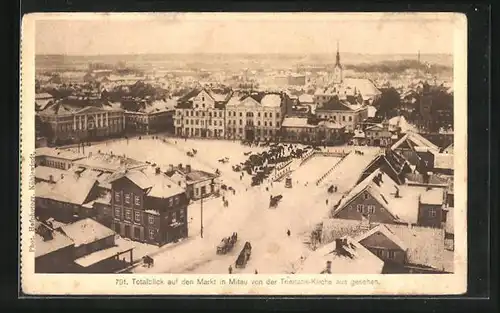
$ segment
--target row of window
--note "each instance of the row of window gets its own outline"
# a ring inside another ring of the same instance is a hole
[[[197,119],[196,120],[192,120],[186,119],[185,122],[186,125],[198,125],[205,126],[204,120],[201,120],[201,121]],[[218,126],[223,126],[223,122],[221,121],[220,120],[217,124],[217,121],[213,121],[213,126],[217,126],[218,123]],[[210,120],[205,123],[209,126],[212,126],[212,121]],[[177,124],[179,125],[181,124],[181,120],[177,120]]]
[[[264,112],[263,116],[265,117],[263,118],[271,118],[273,117],[273,113],[271,112]],[[236,117],[236,112],[232,111],[228,111],[228,116],[231,117],[231,116]],[[252,117],[254,116],[254,112],[247,112],[246,115],[246,117]],[[275,113],[276,118],[278,118],[280,117],[280,113],[276,112],[278,113]],[[257,112],[257,117],[261,117],[261,112]],[[243,117],[243,112],[239,112],[239,116],[242,117]]]
[[[325,119],[330,117],[327,115],[318,115],[318,117]],[[353,117],[352,116],[348,116],[348,121],[351,122],[353,121]],[[337,116],[335,114],[333,117],[334,122],[335,121],[337,120]],[[342,116],[342,121],[346,121],[346,116]]]
[[[132,214],[133,216],[133,220],[135,223],[142,224],[142,214],[141,216],[142,211],[140,211],[129,209],[124,209],[124,219],[127,221],[132,221]],[[166,219],[170,219],[172,223],[177,223],[177,217],[179,217],[179,222],[184,222],[185,214],[184,209],[179,209],[179,216],[177,216],[177,212],[171,212],[165,216]],[[155,215],[148,214],[148,225],[155,225]],[[115,217],[121,217],[121,213],[122,211],[120,207],[115,207],[114,209]]]
[[[370,205],[358,204],[356,208],[359,213],[368,214],[374,214],[375,212],[375,205]]]
[[[373,249],[375,250],[375,254],[380,258],[385,259],[395,259],[396,255],[395,251],[394,250],[378,249]]]
[[[205,113],[204,111],[186,110],[185,109],[186,115],[187,116],[195,116],[197,117],[202,116],[200,117],[205,117]],[[223,116],[223,112],[221,111],[217,112],[208,112],[207,116],[208,115],[210,117],[218,117],[222,118]],[[179,110],[177,114],[179,116],[181,116],[182,115],[182,111]]]
[[[276,132],[274,130],[266,129],[255,129],[255,135],[258,136],[262,133],[262,135],[268,135],[270,136]],[[243,128],[228,128],[227,131],[228,134],[234,134],[236,133],[243,134]]]
[[[64,162],[55,161],[49,160],[47,160],[43,163],[45,163],[45,166],[61,169],[65,170],[66,168],[66,163]]]

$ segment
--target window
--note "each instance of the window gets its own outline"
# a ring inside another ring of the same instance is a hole
[[[134,211],[134,220],[135,222],[140,223],[141,221],[141,212],[139,211]]]
[[[115,217],[115,218],[119,218],[117,219],[121,218],[121,209],[119,207],[115,207],[114,211]]]
[[[367,200],[369,196],[368,193],[364,193],[363,196],[365,200]]]
[[[374,214],[375,212],[375,205],[368,205],[368,213],[370,214]]]
[[[177,221],[177,216],[176,212],[172,212],[172,223],[176,223]]]
[[[272,126],[272,122],[269,122],[269,126]]]
[[[342,115],[342,121],[345,121],[346,120],[344,115],[343,117]]]
[[[125,219],[127,220],[131,220],[132,218],[132,213],[130,209],[126,209],[128,210],[125,210]]]
[[[395,251],[391,250],[389,250],[388,253],[388,258],[390,259],[394,259],[395,257]]]
[[[429,215],[431,218],[435,218],[436,216],[436,210],[435,208],[431,208],[430,210],[429,208]]]
[[[116,191],[118,192],[115,192],[115,200],[116,202],[120,202],[120,192]]]
[[[135,205],[139,206],[140,204],[140,196],[136,196],[134,197],[135,203]]]
[[[276,122],[276,127],[280,127],[280,122]]]
[[[258,117],[261,117],[261,113],[259,111],[258,113]]]
[[[223,126],[223,125],[222,121],[219,121],[219,126]]]
[[[349,121],[352,121],[352,116],[349,116]]]
[[[140,228],[138,227],[134,227],[134,237],[135,239],[139,239],[140,237]]]
[[[178,205],[180,201],[180,200],[179,196],[175,196],[175,204]]]
[[[276,118],[279,118],[280,116],[280,114],[278,113],[276,113]]]
[[[154,240],[155,238],[155,231],[154,229],[150,229],[149,231],[149,235],[150,239]]]
[[[205,99],[203,95],[202,97],[202,101],[205,101]]]
[[[155,221],[155,220],[154,216],[150,216],[152,215],[148,216],[148,223],[151,225],[153,225]]]
[[[239,123],[239,125],[242,125],[242,120],[240,118]]]
[[[264,126],[268,127],[267,126],[267,122],[265,121],[264,121]]]
[[[241,113],[240,111],[239,116],[242,117],[242,112]]]
[[[362,211],[363,213],[364,205],[362,204],[358,204],[357,207],[357,211],[361,213]]]
[[[265,112],[264,115],[265,118],[267,118],[267,112]]]
[[[171,207],[173,204],[173,198],[171,198],[173,197],[169,198],[169,206]]]
[[[125,203],[129,204],[130,202],[130,194],[125,194]]]
[[[180,222],[184,222],[185,214],[184,209],[181,209],[179,212],[179,220]]]

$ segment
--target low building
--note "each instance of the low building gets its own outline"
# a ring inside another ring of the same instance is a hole
[[[158,168],[149,167],[141,170],[126,170],[115,175],[110,180],[112,197],[111,202],[113,218],[112,228],[123,237],[159,246],[188,236],[187,211],[188,200],[185,190],[172,180]]]
[[[54,168],[63,170],[67,170],[71,168],[75,162],[84,158],[86,158],[84,154],[76,152],[69,150],[64,150],[55,148],[45,147],[40,147],[35,150],[35,162],[36,166],[41,166]]]
[[[60,232],[54,231],[53,228],[37,220],[35,223],[35,273],[58,273],[73,272],[75,269],[74,262],[74,250],[75,244],[71,239]]]
[[[126,123],[127,131],[148,134],[160,132],[167,132],[174,133],[174,119],[176,100],[170,101],[161,101],[159,100],[147,105],[143,108],[141,108],[137,111],[125,111]]]
[[[56,102],[37,113],[41,122],[47,126],[48,132],[47,136],[49,141],[54,144],[75,142],[79,142],[89,140],[93,140],[115,136],[121,136],[125,129],[125,116],[123,110],[106,106],[100,107],[90,106],[82,107],[62,104],[61,102]]]
[[[54,103],[55,99],[54,98],[51,94],[47,93],[37,93],[35,96],[35,110],[38,111],[44,110],[47,106],[49,106]]]
[[[333,97],[325,103],[316,107],[315,113],[318,118],[332,120],[346,126],[346,130],[353,132],[357,127],[360,123],[368,117],[368,112],[366,106],[357,103],[357,100],[353,99],[351,101],[339,99],[338,97]]]
[[[282,137],[284,141],[299,142],[307,144],[309,143],[330,145],[335,144],[341,144],[345,142],[345,126],[337,122],[331,121],[322,121],[304,117],[287,117],[283,120],[282,129]]]
[[[336,239],[333,243],[330,243],[316,250],[307,257],[298,274],[382,274],[384,262],[374,254],[367,249],[362,245],[348,236]]]
[[[445,221],[445,190],[442,188],[434,188],[403,185],[399,185],[386,174],[377,169],[357,185],[334,206],[332,217],[343,219],[351,219],[373,223],[398,224],[407,224],[438,228],[442,228]]]
[[[450,273],[454,272],[453,263],[453,253],[447,250],[445,243],[445,230],[440,228],[412,226],[397,224],[372,224],[359,221],[333,218],[324,220],[322,226],[322,242],[327,243],[336,241],[345,236],[349,236],[384,262],[382,274],[411,273],[422,274],[429,273]]]
[[[370,146],[389,147],[398,139],[398,135],[396,131],[390,131],[388,121],[384,121],[383,123],[367,127],[364,131],[365,139],[364,143]]]

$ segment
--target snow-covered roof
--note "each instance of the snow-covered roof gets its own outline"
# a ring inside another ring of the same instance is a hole
[[[442,205],[444,201],[444,189],[442,188],[433,188],[429,190],[427,190],[421,194],[420,202],[424,204],[435,205]]]
[[[116,155],[100,153],[94,153],[75,163],[75,165],[85,168],[95,169],[99,169],[105,171],[113,172],[125,168],[132,169],[145,167],[146,164],[137,160],[120,155]]]
[[[86,218],[64,226],[60,228],[68,237],[72,239],[76,247],[83,245],[89,244],[116,234],[113,230],[90,218]]]
[[[326,268],[326,262],[331,261],[331,274],[381,274],[384,264],[384,262],[356,241],[349,237],[344,237],[347,241],[346,248],[351,254],[351,256],[341,254],[336,251],[337,249],[335,242],[325,245],[309,255],[305,261],[299,273],[310,273],[321,274]]]
[[[361,243],[364,239],[368,238],[377,233],[380,233],[389,239],[401,249],[401,250],[406,251],[407,247],[405,243],[399,238],[389,229],[383,224],[379,224],[366,232],[355,238],[354,239],[359,242]]]
[[[306,127],[313,128],[316,126],[308,124],[308,120],[307,118],[297,117],[285,117],[282,123],[282,127]]]
[[[361,94],[364,100],[366,100],[372,98],[381,94],[380,90],[374,85],[372,81],[368,79],[358,78],[344,78],[343,84],[347,86],[355,87]]]
[[[437,169],[454,169],[454,156],[453,154],[439,153],[435,153],[434,156],[434,167]]]
[[[400,186],[395,182],[386,174],[378,169],[371,174],[353,188],[339,203],[333,214],[335,216],[349,205],[353,200],[364,192],[368,192],[395,220],[408,223],[416,223],[418,219],[418,213],[419,197],[425,188],[405,186]],[[380,175],[382,179],[378,184],[373,180]],[[396,197],[396,190],[399,190],[399,197]]]
[[[298,97],[298,101],[303,104],[309,104],[314,102],[313,95],[305,94],[303,94]]]
[[[390,130],[395,130],[395,128],[400,128],[402,133],[412,132],[416,132],[417,131],[416,127],[409,123],[407,121],[404,116],[396,116],[390,119],[389,118],[389,122]]]
[[[116,256],[118,254],[134,248],[134,243],[130,242],[127,247],[121,246],[115,246],[100,250],[94,252],[79,258],[74,261],[77,264],[83,267],[87,267]]]
[[[35,232],[35,257],[37,258],[51,253],[67,247],[73,245],[73,241],[62,233],[55,231],[47,226],[37,221],[36,223],[36,227],[44,227],[48,229],[46,230],[51,232],[51,239],[45,241],[42,236]]]
[[[75,175],[66,175],[54,184],[37,184],[37,188],[35,188],[35,196],[40,198],[51,199],[56,201],[80,205],[84,204],[92,189],[97,182],[95,179],[86,178]]]
[[[355,131],[354,129],[354,134],[353,138],[365,138],[366,136],[366,134],[361,130],[356,129]]]
[[[55,183],[56,182],[63,178],[65,175],[70,174],[70,172],[56,168],[43,166],[37,166],[35,169],[35,178],[38,179],[42,180],[49,181],[52,175],[52,178]]]
[[[377,110],[374,106],[368,105],[367,107],[366,105],[368,116],[369,117],[375,117]]]
[[[35,99],[37,100],[46,99],[52,99],[54,98],[51,94],[47,93],[38,93],[35,95]]]
[[[281,104],[281,96],[277,94],[267,94],[261,99],[261,103],[263,106],[272,107],[279,107]]]
[[[423,147],[427,148],[432,151],[439,151],[439,148],[431,142],[418,133],[412,132],[408,132],[395,143],[394,144],[391,148],[393,150],[397,149],[401,144],[407,140],[409,140],[414,143],[415,147]]]
[[[39,147],[41,148],[36,148],[35,153],[37,157],[39,156],[43,156],[56,158],[63,159],[70,161],[81,159],[85,157],[85,155],[80,153],[69,150],[60,149],[47,147]]]

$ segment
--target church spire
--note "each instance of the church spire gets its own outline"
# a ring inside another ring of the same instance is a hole
[[[340,59],[339,46],[339,42],[337,39],[337,46],[336,61],[336,66],[340,66]]]

